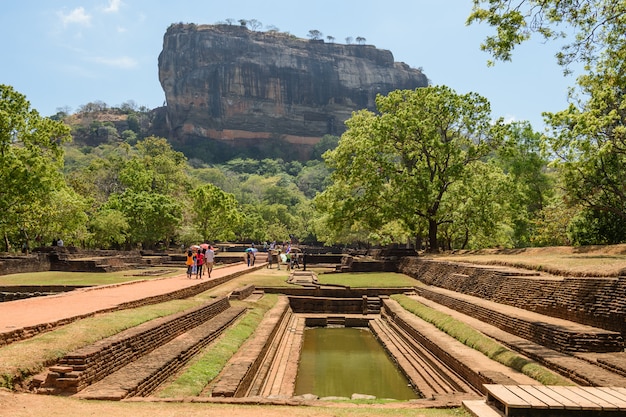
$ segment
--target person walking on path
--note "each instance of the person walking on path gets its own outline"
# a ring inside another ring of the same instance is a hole
[[[187,267],[187,276],[190,280],[191,279],[192,271],[194,263],[194,258],[193,253],[190,249],[187,253],[186,263]]]
[[[268,250],[267,253],[267,260],[268,266],[266,266],[270,269],[272,269],[273,256],[273,252],[272,250]]]
[[[207,250],[206,250],[204,262],[206,266],[206,270],[208,274],[208,278],[211,278],[211,273],[213,269],[215,253],[212,247],[210,245]]]
[[[197,268],[196,279],[202,279],[204,260],[204,249],[198,249],[196,257],[197,261]]]

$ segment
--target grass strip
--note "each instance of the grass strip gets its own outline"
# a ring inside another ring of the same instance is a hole
[[[425,321],[432,324],[442,331],[458,340],[464,344],[484,354],[489,358],[518,371],[536,380],[544,385],[572,385],[569,381],[535,362],[522,357],[478,331],[444,313],[435,310],[404,295],[392,295],[391,298],[398,302],[403,308]]]
[[[0,285],[5,286],[17,286],[38,285],[45,286],[66,285],[89,286],[109,285],[135,281],[157,279],[175,276],[184,274],[185,270],[181,268],[164,267],[166,268],[138,269],[118,271],[104,273],[100,272],[82,272],[48,271],[12,274],[0,276]],[[141,275],[156,269],[163,270],[162,274],[153,276],[147,275]]]
[[[194,396],[199,396],[207,385],[218,375],[233,355],[238,351],[241,346],[254,332],[262,320],[265,313],[273,307],[279,298],[277,294],[267,294],[255,303],[253,307],[246,312],[245,316],[232,327],[225,331],[223,335],[205,349],[204,353],[200,355],[187,367],[185,371],[165,387],[157,392],[155,396],[161,398],[175,398]]]
[[[191,298],[172,301],[130,309],[101,314],[74,322],[55,330],[41,334],[32,338],[5,346],[0,348],[0,387],[13,389],[16,384],[41,371],[67,354],[79,348],[83,347],[127,329],[151,320],[173,314],[205,304],[215,297],[208,291]]]

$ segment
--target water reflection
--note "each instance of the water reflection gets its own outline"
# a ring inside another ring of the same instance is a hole
[[[398,369],[382,347],[368,329],[356,328],[312,328],[305,330],[295,389],[295,395],[310,393],[320,397],[333,396],[349,397],[354,393],[373,395],[379,398],[388,398],[403,400],[419,398],[411,388],[407,379]]]

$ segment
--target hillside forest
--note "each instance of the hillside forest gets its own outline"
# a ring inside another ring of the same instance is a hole
[[[244,156],[217,161],[158,135],[153,128],[155,112],[129,102],[113,107],[101,102],[87,103],[72,114],[62,111],[51,117],[42,117],[23,95],[8,85],[0,85],[0,228],[5,252],[49,244],[56,238],[76,247],[124,249],[178,247],[200,242],[238,241],[243,242],[286,241],[332,245],[362,245],[411,244],[420,249],[437,250],[626,243],[626,138],[624,93],[626,89],[626,11],[620,1],[528,1],[511,10],[505,0],[476,1],[468,22],[487,22],[498,30],[481,45],[497,60],[511,60],[513,48],[534,33],[551,40],[565,36],[556,30],[564,20],[575,29],[574,37],[557,57],[566,72],[570,63],[583,63],[586,72],[577,78],[569,108],[555,113],[544,113],[547,130],[538,133],[528,122],[507,123],[491,114],[489,101],[475,92],[460,94],[445,86],[431,86],[414,90],[398,90],[376,98],[376,111],[359,110],[346,122],[347,130],[340,138],[326,135],[316,147],[310,160],[254,159]]]

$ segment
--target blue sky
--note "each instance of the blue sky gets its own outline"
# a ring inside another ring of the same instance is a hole
[[[173,23],[215,24],[229,19],[255,19],[263,24],[263,31],[270,25],[306,40],[309,30],[319,30],[325,36],[333,36],[336,43],[345,43],[345,37],[364,37],[367,43],[392,52],[396,60],[423,70],[434,85],[446,84],[461,94],[474,91],[491,101],[493,116],[514,120],[529,120],[538,131],[542,128],[541,112],[563,110],[567,105],[567,90],[575,81],[574,76],[565,77],[553,58],[559,44],[545,44],[538,40],[517,48],[511,63],[496,63],[495,67],[487,67],[488,55],[480,50],[480,42],[492,30],[484,25],[465,26],[465,21],[471,10],[472,0],[318,0],[306,2],[287,0],[97,0],[89,1],[53,0],[5,0],[0,17],[0,36],[4,39],[0,69],[0,83],[10,85],[27,97],[32,107],[45,116],[55,114],[58,109],[67,107],[74,112],[80,105],[99,100],[115,107],[129,100],[150,108],[161,106],[165,99],[158,78],[158,57],[166,28]]]

